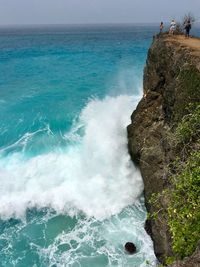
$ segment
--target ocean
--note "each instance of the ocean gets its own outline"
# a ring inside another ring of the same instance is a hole
[[[156,266],[156,260],[151,239],[144,230],[146,215],[143,196],[143,182],[139,171],[133,164],[128,153],[126,127],[130,122],[130,116],[142,95],[143,70],[148,50],[154,34],[158,31],[157,26],[137,25],[107,25],[61,26],[46,26],[12,27],[0,28],[0,267],[44,267],[48,266],[87,267],[137,267]],[[125,253],[124,244],[129,241],[134,242],[137,248],[137,253],[131,256]]]

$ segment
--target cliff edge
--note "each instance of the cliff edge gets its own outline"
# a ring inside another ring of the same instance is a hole
[[[145,198],[147,210],[150,214],[150,218],[146,224],[146,229],[153,239],[155,252],[156,255],[161,262],[165,262],[166,258],[174,256],[172,241],[172,234],[169,230],[168,217],[166,211],[169,205],[169,198],[164,195],[159,200],[159,207],[152,203],[150,200],[154,194],[158,194],[172,187],[170,177],[173,171],[170,167],[177,157],[181,152],[181,147],[176,145],[172,137],[180,122],[188,113],[188,104],[197,105],[200,103],[200,39],[196,38],[187,39],[183,36],[163,34],[161,36],[155,37],[149,50],[144,73],[144,94],[136,109],[131,116],[132,123],[128,126],[128,145],[130,154],[133,160],[140,168],[145,187]],[[200,266],[200,255],[196,252],[187,265],[178,261],[175,266]],[[197,141],[195,138],[190,145],[191,148]],[[153,215],[157,214],[156,219]]]

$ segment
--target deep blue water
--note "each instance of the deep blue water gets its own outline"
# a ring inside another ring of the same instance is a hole
[[[143,185],[139,171],[132,164],[127,149],[126,127],[130,122],[130,116],[142,94],[142,77],[148,48],[158,27],[153,26],[119,25],[113,26],[59,26],[15,28],[0,28],[0,217],[0,266],[11,267],[47,266],[92,267],[121,266],[155,266],[155,259],[151,241],[143,227],[146,216],[142,195]],[[132,256],[125,254],[123,247],[126,241],[134,241],[137,246],[137,253]]]

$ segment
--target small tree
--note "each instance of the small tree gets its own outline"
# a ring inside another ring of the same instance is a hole
[[[190,21],[190,23],[193,24],[196,20],[193,14],[189,12],[190,13],[185,14],[182,19],[181,22],[177,22],[176,27],[175,33],[178,34],[183,34],[184,32],[185,27],[189,19]]]
[[[192,25],[196,20],[195,17],[192,13],[189,12],[188,14],[185,14],[182,20],[182,25],[185,25],[187,23],[188,19]]]

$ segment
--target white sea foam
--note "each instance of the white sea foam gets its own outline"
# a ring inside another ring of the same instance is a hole
[[[130,159],[127,148],[126,126],[130,123],[130,115],[138,100],[133,97],[127,96],[119,96],[115,98],[108,97],[103,100],[91,100],[81,113],[79,121],[74,127],[79,130],[78,125],[84,126],[84,135],[72,146],[68,147],[67,151],[57,152],[53,152],[37,156],[27,160],[23,160],[20,153],[14,154],[0,159],[0,216],[5,219],[11,217],[23,217],[27,208],[38,207],[36,208],[49,207],[54,209],[59,213],[74,213],[81,211],[89,216],[93,216],[99,219],[103,219],[119,212],[126,206],[133,203],[141,193],[143,189],[143,183],[139,171],[135,168]],[[72,132],[75,136],[78,133],[72,129],[68,137],[73,139]]]
[[[37,249],[41,259],[49,266],[57,266],[61,267],[68,266],[106,266],[111,267],[115,266],[122,267],[130,267],[135,266],[146,267],[148,262],[151,267],[156,266],[156,259],[154,254],[152,241],[144,229],[143,225],[145,217],[143,207],[138,201],[134,207],[128,207],[119,214],[113,216],[108,220],[100,222],[94,218],[80,220],[72,230],[68,232],[61,232],[48,247],[42,248],[38,246]],[[131,256],[124,252],[124,245],[129,239],[137,245],[137,253]],[[62,247],[66,248],[63,250],[60,248]]]

